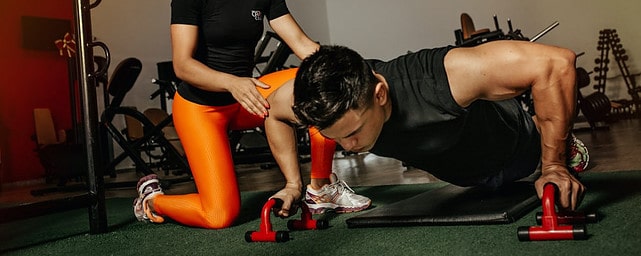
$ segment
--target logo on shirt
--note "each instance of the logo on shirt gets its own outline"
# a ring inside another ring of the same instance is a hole
[[[262,19],[262,12],[259,10],[252,10],[251,13],[252,17],[257,21],[261,21]]]

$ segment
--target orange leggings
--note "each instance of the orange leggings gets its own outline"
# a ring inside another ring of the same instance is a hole
[[[249,113],[237,103],[225,106],[206,106],[193,103],[176,94],[173,101],[173,121],[188,160],[198,193],[179,195],[158,195],[153,201],[154,212],[162,216],[166,216],[182,224],[190,226],[213,229],[229,227],[234,222],[240,211],[240,195],[228,137],[228,130],[244,130],[263,126],[265,120]],[[332,162],[336,144],[333,140],[326,139],[316,130],[310,129],[311,145],[311,178],[329,178],[332,168]],[[259,79],[272,87],[268,90],[258,89],[265,97],[285,82],[295,77],[296,69],[290,69],[269,74]]]

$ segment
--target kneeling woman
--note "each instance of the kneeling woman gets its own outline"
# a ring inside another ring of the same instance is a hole
[[[317,50],[319,46],[305,35],[289,12],[284,0],[255,0],[233,1],[176,0],[171,3],[171,24],[172,58],[176,74],[182,81],[174,98],[172,111],[175,126],[186,154],[198,193],[179,195],[163,195],[157,179],[154,175],[143,177],[138,184],[139,197],[134,201],[134,213],[140,221],[162,222],[168,217],[182,224],[196,227],[216,229],[231,226],[240,212],[240,196],[228,136],[228,130],[241,130],[262,126],[270,107],[265,97],[280,84],[272,84],[273,88],[252,77],[254,65],[254,50],[263,32],[265,17],[271,27],[287,44],[300,60]],[[331,160],[336,146],[333,142],[312,134],[312,179],[306,194],[307,203],[318,212],[328,208],[350,211],[360,210],[368,207],[371,200],[354,194],[342,181],[331,182]],[[319,201],[324,193],[343,200],[336,202],[356,202],[352,205],[341,205],[334,202]],[[290,189],[293,184],[287,184],[285,189]]]

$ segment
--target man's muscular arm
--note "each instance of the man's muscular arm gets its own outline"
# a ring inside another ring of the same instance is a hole
[[[575,54],[568,49],[521,41],[495,41],[471,48],[455,48],[445,57],[445,65],[453,96],[459,105],[466,107],[476,99],[501,100],[516,97],[531,88],[536,114],[535,120],[542,136],[542,175],[535,184],[538,195],[542,197],[543,187],[548,182],[556,184],[559,189],[560,207],[575,209],[579,203],[585,188],[566,168],[566,142],[570,132],[572,119],[576,110],[575,65]]]
[[[293,203],[301,199],[303,186],[298,159],[295,130],[295,117],[291,107],[293,103],[293,80],[291,80],[273,92],[267,99],[270,104],[269,116],[265,119],[265,130],[271,151],[282,172],[286,180],[286,186],[271,197],[283,199],[283,204],[281,209],[276,213],[283,218],[295,213],[295,208],[293,208]]]

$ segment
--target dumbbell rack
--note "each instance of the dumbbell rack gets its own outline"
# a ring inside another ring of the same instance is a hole
[[[594,78],[595,82],[594,89],[599,92],[605,93],[606,83],[608,79],[607,74],[609,70],[609,57],[611,52],[615,60],[628,90],[627,91],[631,96],[632,100],[616,100],[612,102],[619,104],[612,108],[612,114],[618,117],[624,117],[628,118],[634,116],[635,113],[641,115],[641,99],[639,94],[641,94],[641,89],[636,82],[635,77],[641,74],[631,74],[629,70],[626,61],[630,58],[626,55],[626,51],[622,46],[621,41],[615,29],[604,29],[599,32],[599,39],[597,48],[600,52],[599,57],[595,59],[596,66],[594,70],[596,74]]]

